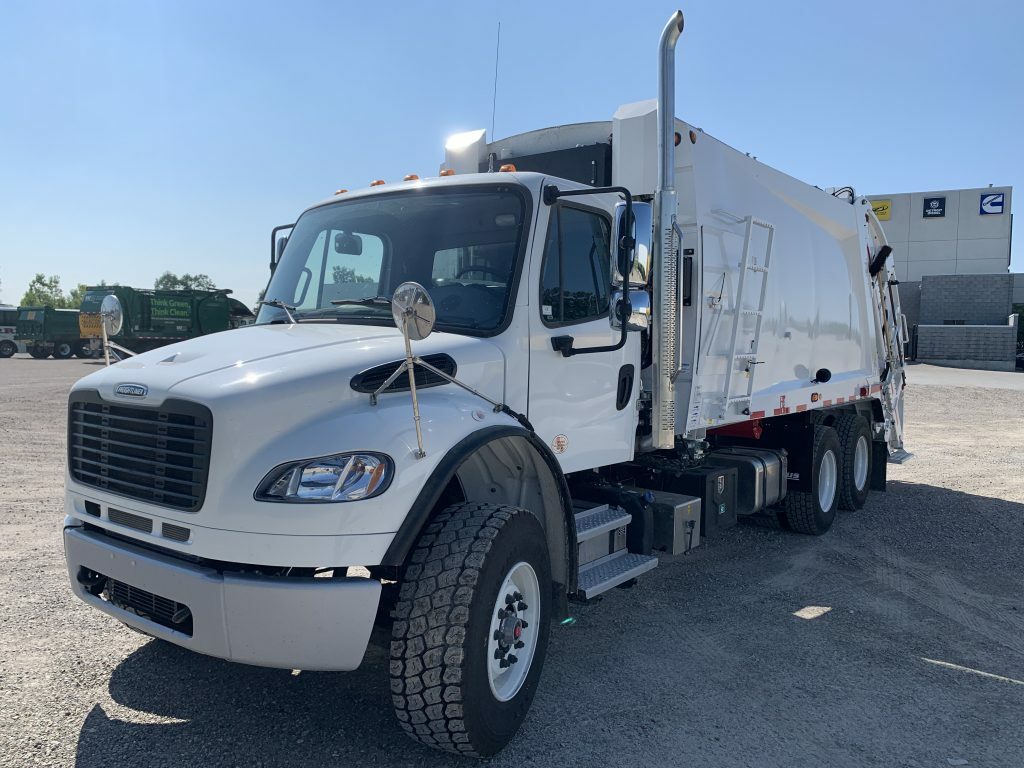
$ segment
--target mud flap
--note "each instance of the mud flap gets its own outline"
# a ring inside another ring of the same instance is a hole
[[[886,492],[888,457],[888,447],[885,441],[874,441],[872,447],[872,462],[870,480],[870,487],[871,491]]]

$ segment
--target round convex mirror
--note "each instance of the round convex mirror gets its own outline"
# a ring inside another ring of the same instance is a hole
[[[429,295],[423,286],[415,282],[405,282],[397,287],[392,298],[392,313],[397,327],[407,333],[410,340],[421,340],[429,336],[432,331],[436,318],[436,312]]]
[[[118,334],[122,330],[123,322],[123,313],[121,304],[116,295],[111,294],[104,297],[101,303],[100,311],[101,319],[105,327],[108,336],[113,336]]]

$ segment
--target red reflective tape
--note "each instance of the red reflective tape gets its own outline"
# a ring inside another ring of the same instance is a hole
[[[757,411],[750,414],[750,419],[759,419],[765,417],[765,411]]]
[[[787,407],[778,408],[774,409],[774,415],[782,415],[790,413],[791,408]]]
[[[839,397],[841,398],[837,398],[836,401],[837,404],[841,404],[845,403],[846,399],[847,398]]]
[[[828,407],[832,405],[832,401],[827,399],[823,401],[823,407]]]
[[[808,406],[809,405],[803,404],[801,404],[796,406],[796,412],[802,412],[807,410]]]
[[[870,391],[872,393],[877,393],[881,391],[882,390],[882,386],[880,384],[876,384],[871,386]]]

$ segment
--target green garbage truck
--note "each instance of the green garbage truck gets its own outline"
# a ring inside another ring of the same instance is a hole
[[[79,325],[79,310],[71,309],[58,309],[48,305],[19,307],[16,325],[15,340],[24,343],[27,351],[33,358],[42,359],[52,356],[57,359],[67,359],[73,355],[84,358],[93,356],[88,339],[82,336]]]
[[[231,290],[167,290],[141,289],[118,285],[88,287],[83,300],[79,319],[80,333],[83,338],[91,340],[93,349],[100,350],[102,342],[102,313],[120,320],[112,327],[108,324],[108,338],[119,346],[136,353],[150,350],[171,343],[252,323],[255,319],[252,311],[241,302],[229,296]]]

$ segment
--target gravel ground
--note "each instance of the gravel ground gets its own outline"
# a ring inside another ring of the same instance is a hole
[[[1024,766],[1024,470],[1020,449],[1024,426],[1019,388],[988,388],[985,372],[933,373],[915,366],[907,396],[907,443],[916,460],[890,469],[888,493],[873,495],[863,511],[844,514],[828,536],[813,538],[742,524],[692,555],[667,560],[637,587],[576,608],[576,626],[555,628],[541,684],[528,724],[493,765],[748,766]],[[401,734],[392,719],[383,650],[372,646],[363,667],[354,673],[293,673],[232,665],[150,641],[73,598],[66,582],[60,538],[66,394],[72,381],[94,369],[90,361],[36,361],[21,355],[0,362],[0,727],[0,766],[58,765],[207,766],[435,766],[471,764],[418,746]],[[793,616],[806,605],[831,608],[814,620]]]

